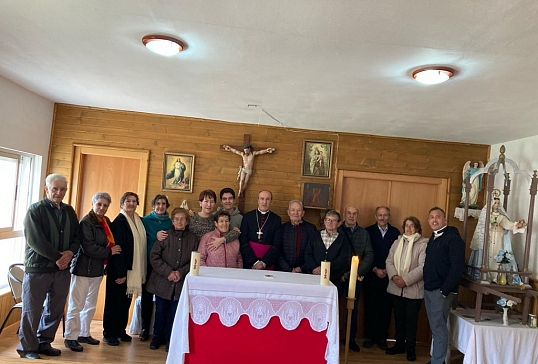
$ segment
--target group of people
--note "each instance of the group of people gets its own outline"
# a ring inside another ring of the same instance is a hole
[[[72,207],[62,202],[67,190],[67,180],[62,175],[53,174],[46,177],[46,197],[29,208],[24,224],[27,243],[25,264],[26,270],[23,286],[23,310],[19,333],[20,343],[16,351],[24,358],[39,358],[40,354],[52,356],[60,355],[61,351],[51,347],[69,293],[64,346],[74,351],[83,351],[82,344],[96,345],[100,342],[91,336],[89,329],[95,311],[99,286],[106,272],[107,277],[103,325],[103,342],[113,346],[133,340],[125,331],[132,297],[141,295],[142,309],[141,341],[149,340],[154,306],[155,318],[150,348],[169,347],[173,321],[185,277],[189,270],[192,251],[200,251],[202,265],[233,268],[279,270],[293,273],[320,274],[322,261],[331,261],[330,281],[338,288],[339,297],[343,297],[350,275],[351,256],[360,256],[356,297],[364,290],[364,348],[377,345],[389,354],[407,353],[407,360],[416,360],[415,348],[418,313],[424,297],[434,340],[432,363],[442,363],[446,354],[448,339],[446,323],[451,302],[457,289],[464,265],[464,244],[456,228],[447,226],[445,212],[437,207],[431,209],[428,222],[434,233],[429,240],[421,236],[420,220],[412,216],[405,218],[402,226],[403,234],[389,223],[390,209],[384,206],[377,207],[375,213],[376,223],[364,229],[357,224],[358,212],[357,207],[346,207],[343,223],[339,212],[332,210],[326,212],[322,231],[303,219],[304,213],[302,203],[297,200],[290,201],[287,212],[290,220],[282,224],[281,217],[271,211],[272,192],[265,190],[259,192],[256,209],[241,215],[234,203],[235,191],[225,187],[219,194],[222,206],[215,209],[217,197],[213,190],[203,190],[199,196],[199,213],[176,207],[168,214],[169,202],[167,196],[159,194],[152,199],[152,212],[142,218],[135,212],[140,200],[135,192],[126,192],[120,199],[120,212],[112,222],[105,215],[112,201],[108,193],[98,192],[92,197],[92,210],[79,221]],[[356,344],[358,309],[356,299],[352,317],[350,349],[359,351],[360,347]],[[392,309],[394,313],[396,328],[396,344],[389,349],[386,344]]]

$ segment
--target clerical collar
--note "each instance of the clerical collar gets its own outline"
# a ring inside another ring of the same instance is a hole
[[[445,231],[443,231],[446,227],[448,225],[445,225],[445,226],[438,230],[434,231],[434,234],[437,235],[441,234]]]
[[[261,213],[263,215],[267,214],[269,211],[268,209],[267,211],[263,212],[261,210],[257,209],[259,213]]]

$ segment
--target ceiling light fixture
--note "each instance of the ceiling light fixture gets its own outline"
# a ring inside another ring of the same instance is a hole
[[[413,78],[417,81],[426,84],[438,84],[446,81],[451,78],[454,74],[454,70],[449,68],[443,67],[430,67],[426,68],[422,68],[417,70],[413,72]]]
[[[181,41],[172,37],[165,36],[159,35],[147,35],[142,38],[142,43],[151,51],[160,55],[167,56],[172,56],[180,52],[185,48]]]

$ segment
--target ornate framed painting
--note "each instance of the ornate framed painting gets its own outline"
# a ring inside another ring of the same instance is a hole
[[[314,183],[309,182],[305,182],[302,186],[302,202],[304,208],[325,209],[329,209],[330,188],[330,184]]]
[[[194,154],[172,153],[164,153],[162,177],[162,190],[193,193],[194,162],[195,158]]]
[[[332,156],[333,146],[333,142],[327,141],[304,140],[302,161],[302,176],[322,178],[330,178]]]

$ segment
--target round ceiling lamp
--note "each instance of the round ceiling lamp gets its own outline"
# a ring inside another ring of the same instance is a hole
[[[142,43],[151,51],[157,54],[165,56],[172,56],[180,52],[185,48],[181,41],[172,37],[165,36],[159,35],[147,35],[142,38]]]
[[[413,72],[413,77],[415,80],[424,84],[438,84],[446,81],[451,78],[454,74],[454,70],[444,67],[432,67],[430,68],[422,68],[417,70]]]

